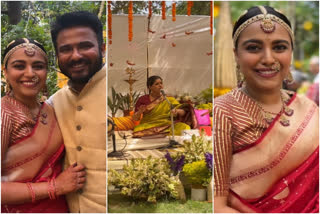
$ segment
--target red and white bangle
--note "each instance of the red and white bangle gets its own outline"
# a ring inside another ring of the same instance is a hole
[[[28,188],[28,190],[31,196],[31,200],[33,204],[36,200],[36,196],[33,188],[31,184],[32,183],[27,182],[29,183],[26,183],[26,184]]]
[[[54,178],[48,181],[48,193],[49,197],[51,200],[55,200],[56,198],[56,187],[55,189],[56,183]]]

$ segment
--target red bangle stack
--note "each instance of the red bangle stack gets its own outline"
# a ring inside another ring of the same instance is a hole
[[[56,189],[55,185],[56,187],[56,182],[54,178],[48,181],[48,193],[49,197],[51,200],[55,200],[56,198]]]
[[[26,183],[27,187],[28,187],[28,191],[29,191],[31,195],[32,202],[33,204],[36,200],[36,196],[32,186],[31,183],[27,182],[29,183]]]

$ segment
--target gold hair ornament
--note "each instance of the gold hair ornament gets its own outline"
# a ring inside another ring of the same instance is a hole
[[[258,6],[262,13],[252,17],[240,25],[236,31],[233,38],[234,44],[235,44],[240,34],[246,27],[255,22],[260,21],[261,21],[260,28],[266,33],[270,33],[274,31],[275,29],[275,23],[273,23],[273,21],[279,24],[287,30],[291,38],[292,42],[294,41],[294,36],[292,31],[289,25],[286,23],[280,18],[272,14],[267,14],[267,13],[266,9],[262,6]]]
[[[24,38],[23,39],[25,42],[18,45],[13,48],[6,54],[4,58],[3,65],[7,65],[6,64],[10,56],[17,50],[21,48],[25,48],[25,51],[24,51],[27,56],[34,56],[36,52],[37,51],[46,58],[44,59],[47,60],[48,60],[47,54],[39,47],[36,45],[32,43],[30,43],[28,39]],[[15,40],[10,43],[9,44],[7,47],[11,45]],[[39,43],[36,41],[35,41],[35,42]]]

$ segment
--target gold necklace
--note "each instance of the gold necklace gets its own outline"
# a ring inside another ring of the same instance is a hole
[[[269,124],[271,124],[275,118],[279,115],[280,116],[280,120],[279,121],[282,126],[287,127],[285,126],[290,126],[290,122],[288,118],[286,116],[290,117],[291,116],[293,115],[294,111],[294,110],[290,108],[286,105],[286,101],[285,101],[282,93],[280,90],[280,96],[282,104],[281,110],[277,113],[267,111],[263,108],[261,104],[248,94],[247,90],[244,87],[242,91],[248,96],[257,104],[259,108],[262,112],[264,117],[264,120]]]

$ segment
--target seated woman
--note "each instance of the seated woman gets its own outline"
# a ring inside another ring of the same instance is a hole
[[[52,107],[38,101],[38,97],[39,93],[45,86],[47,74],[48,60],[47,55],[42,45],[34,40],[23,38],[11,42],[7,47],[4,53],[3,61],[4,69],[4,74],[7,84],[7,93],[1,100],[1,212],[38,213],[46,212],[48,213],[69,212],[64,195],[82,188],[86,179],[85,176],[84,166],[80,164],[74,164],[62,172],[62,160],[64,156],[64,146],[62,136]]]
[[[196,124],[196,120],[191,105],[182,105],[173,97],[167,97],[168,102],[161,93],[161,89],[163,89],[163,85],[162,78],[158,76],[150,76],[147,81],[147,86],[149,90],[149,94],[143,96],[139,98],[136,104],[135,108],[135,112],[133,116],[133,120],[138,121],[142,117],[139,125],[134,128],[133,137],[159,136],[163,136],[168,135],[171,131],[171,121],[170,116],[171,112],[175,118],[174,127],[174,135],[181,135],[182,130],[190,129],[190,126],[195,128]],[[168,101],[171,103],[173,107],[171,111],[171,107]]]
[[[290,81],[290,66],[292,57],[294,38],[289,20],[279,11],[267,6],[259,6],[248,9],[236,22],[233,31],[234,51],[237,65],[238,87],[230,92],[215,99],[214,108],[214,190],[214,213],[246,212],[265,213],[319,213],[319,110],[316,104],[305,97],[282,89],[283,80]]]

